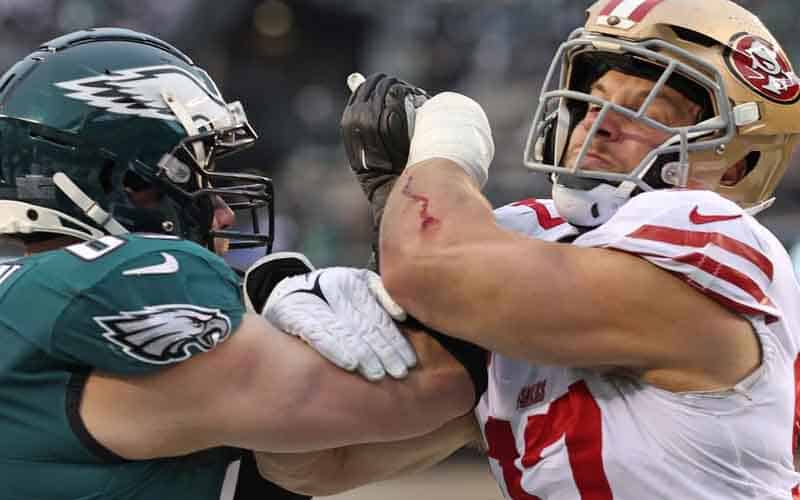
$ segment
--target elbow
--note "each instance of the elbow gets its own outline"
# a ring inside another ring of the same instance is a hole
[[[418,314],[415,309],[414,304],[414,284],[417,279],[413,274],[415,272],[412,266],[407,266],[407,262],[401,258],[395,257],[387,258],[384,256],[381,257],[381,268],[380,272],[384,287],[391,298],[405,309],[416,316]]]
[[[381,240],[380,249],[380,272],[385,285],[388,291],[400,292],[411,283],[415,277],[416,267],[413,263],[419,259],[419,253],[415,245],[408,241],[402,242],[396,242]]]
[[[436,292],[437,288],[431,281],[442,270],[437,257],[440,253],[440,249],[432,244],[427,246],[424,251],[412,242],[403,242],[395,244],[387,244],[381,243],[380,274],[387,292],[394,300],[411,314],[421,320],[426,316],[426,296]]]

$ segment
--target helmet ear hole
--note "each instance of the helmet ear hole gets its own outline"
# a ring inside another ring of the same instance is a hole
[[[143,178],[138,174],[134,171],[129,169],[124,176],[123,183],[124,187],[128,188],[134,191],[141,191],[151,187],[152,184]]]
[[[760,151],[752,151],[743,158],[731,166],[723,175],[721,179],[721,184],[724,186],[732,187],[737,185],[751,173],[756,167],[762,156]]]
[[[761,158],[761,151],[752,151],[746,155],[745,159],[745,170],[744,177],[751,173],[757,165]]]

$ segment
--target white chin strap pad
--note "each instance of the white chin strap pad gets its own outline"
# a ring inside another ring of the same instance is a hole
[[[559,215],[563,217],[570,223],[574,225],[589,227],[596,227],[608,221],[624,203],[628,201],[636,186],[629,182],[622,182],[618,188],[606,183],[601,183],[589,190],[567,188],[556,181],[553,185],[552,197]]]

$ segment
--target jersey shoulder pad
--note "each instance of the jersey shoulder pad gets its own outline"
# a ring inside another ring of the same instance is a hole
[[[564,237],[578,234],[578,230],[559,215],[552,200],[529,198],[495,209],[494,213],[496,222],[506,229],[540,239],[551,241],[556,241]]]
[[[1,296],[4,308],[36,295],[37,309],[47,321],[19,317],[20,324],[34,323],[38,343],[43,344],[51,355],[70,363],[122,374],[147,372],[164,365],[180,362],[198,353],[210,350],[223,341],[237,328],[244,311],[238,277],[221,259],[201,246],[188,241],[151,236],[130,235],[122,237],[109,236],[32,257],[30,262],[23,261],[22,266],[30,268]]]
[[[664,190],[640,194],[627,203],[605,224],[577,238],[574,243],[580,246],[613,248],[637,255],[664,269],[671,271],[727,308],[748,315],[765,315],[769,318],[777,318],[780,313],[768,295],[774,279],[774,266],[771,245],[764,240],[762,226],[736,204],[711,191],[685,190]]]

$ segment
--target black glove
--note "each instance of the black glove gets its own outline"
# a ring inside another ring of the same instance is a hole
[[[250,266],[244,273],[242,284],[245,305],[247,309],[261,314],[268,298],[272,291],[279,282],[285,278],[306,273],[314,270],[313,266],[305,256],[299,253],[291,252],[276,252],[259,259]]]
[[[340,124],[346,153],[350,165],[369,201],[373,225],[373,251],[377,252],[378,232],[385,204],[394,182],[404,169],[407,163],[410,143],[408,114],[421,105],[429,96],[425,91],[399,79],[379,73],[370,76],[351,95],[344,110]]]

